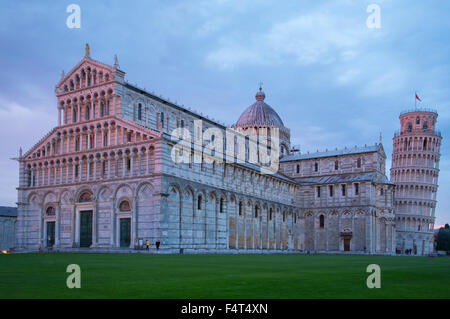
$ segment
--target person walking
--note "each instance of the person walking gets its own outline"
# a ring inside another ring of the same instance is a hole
[[[156,246],[157,250],[159,250],[160,242],[159,238],[156,242]]]
[[[147,238],[146,243],[146,249],[148,252],[149,248],[149,242]]]

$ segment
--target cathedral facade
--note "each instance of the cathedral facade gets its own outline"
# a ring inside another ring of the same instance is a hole
[[[85,57],[68,73],[63,75],[56,88],[58,124],[30,149],[19,157],[20,171],[16,241],[16,249],[40,249],[68,250],[81,248],[110,251],[136,248],[148,239],[151,244],[160,241],[162,250],[169,252],[323,252],[394,253],[396,248],[394,198],[395,185],[385,175],[386,156],[381,144],[307,154],[291,151],[290,133],[274,109],[266,104],[264,91],[257,92],[255,103],[248,107],[231,129],[217,121],[125,81],[116,59],[113,66],[92,59],[87,46]],[[277,170],[267,173],[262,167],[260,153],[255,156],[251,150],[255,146],[268,145],[269,153],[276,154]],[[228,137],[218,144],[221,136]]]

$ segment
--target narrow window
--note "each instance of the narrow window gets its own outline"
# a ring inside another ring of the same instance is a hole
[[[243,215],[242,214],[242,207],[243,209],[242,205],[243,206],[241,201],[240,203],[239,201],[239,216]]]
[[[272,220],[273,210],[274,209],[270,208],[269,216],[269,220]]]
[[[298,163],[296,166],[296,173],[299,174],[300,172],[300,166]]]
[[[324,228],[325,219],[324,215],[320,215],[319,220],[320,226],[319,224],[320,228]]]
[[[380,190],[380,195],[383,196],[384,194],[384,190],[382,187]]]
[[[355,195],[359,195],[359,183],[355,183],[354,186]]]
[[[131,166],[131,162],[130,158],[127,158],[126,161],[126,167],[128,171],[130,170]]]
[[[342,196],[346,196],[346,186],[347,185],[343,184],[341,185],[342,195]]]
[[[329,196],[332,197],[333,197],[333,185],[329,185]]]
[[[197,209],[200,210],[202,209],[202,196],[200,195],[198,196]]]
[[[130,144],[132,140],[132,134],[133,133],[129,132],[127,134],[127,139]]]
[[[107,146],[108,138],[108,134],[106,131],[104,134],[103,142],[103,146],[105,147]]]
[[[357,168],[361,168],[361,158],[358,158],[357,161]]]
[[[85,108],[85,120],[89,120],[90,118],[90,108],[91,107],[87,106]]]
[[[335,170],[338,170],[339,168],[339,164],[337,160],[336,159],[334,166],[335,166]]]
[[[220,208],[219,209],[220,213],[223,213],[223,208],[224,200],[222,197],[220,200]]]
[[[418,117],[416,117],[416,124],[420,124],[420,118]]]
[[[138,104],[137,113],[137,118],[138,120],[142,120],[142,104],[140,103]]]
[[[255,206],[255,213],[254,217],[257,218],[258,218],[259,207],[257,206]]]
[[[317,172],[318,170],[318,165],[317,161],[314,165],[314,171]]]
[[[317,197],[320,198],[321,194],[321,187],[319,186],[317,186]]]
[[[27,179],[27,185],[30,186],[31,186],[31,180],[32,182],[31,174],[32,176],[31,170],[32,169],[28,168]]]
[[[286,218],[286,212],[283,212],[283,222],[285,222]]]

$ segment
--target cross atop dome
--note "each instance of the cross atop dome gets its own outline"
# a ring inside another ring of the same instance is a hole
[[[259,82],[259,91],[257,92],[255,97],[257,101],[263,101],[265,98],[265,94],[262,90],[262,87],[263,83],[261,82]]]

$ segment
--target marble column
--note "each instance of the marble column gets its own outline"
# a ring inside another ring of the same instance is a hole
[[[89,181],[91,176],[90,175],[90,170],[92,163],[92,161],[88,159],[86,162],[87,179],[85,180]]]
[[[133,248],[135,244],[138,237],[138,225],[137,206],[137,197],[135,196],[133,197],[132,212],[132,223],[131,221],[132,227],[132,234],[131,239],[130,248]]]
[[[59,247],[60,243],[60,222],[61,218],[60,217],[61,211],[60,202],[58,202],[56,206],[56,213],[55,232],[55,246],[58,247]]]
[[[97,178],[97,166],[99,161],[96,157],[94,160],[94,170],[93,172],[94,176],[94,180],[98,179]]]
[[[111,222],[110,243],[111,247],[116,247],[115,239],[116,235],[116,212],[115,214],[116,208],[116,199],[114,196],[112,201],[113,205],[112,206],[110,218]]]
[[[108,163],[108,179],[111,178],[111,167],[112,157],[109,155],[107,159]]]
[[[70,153],[70,149],[71,139],[72,134],[70,132],[67,137],[67,153]]]
[[[64,164],[60,165],[60,184],[63,184],[63,175],[64,169],[66,166],[67,165]]]
[[[123,178],[125,176],[126,166],[126,156],[123,152],[122,157],[122,174]]]
[[[147,156],[146,171],[147,176],[150,172],[150,151],[148,148],[146,151]]]

